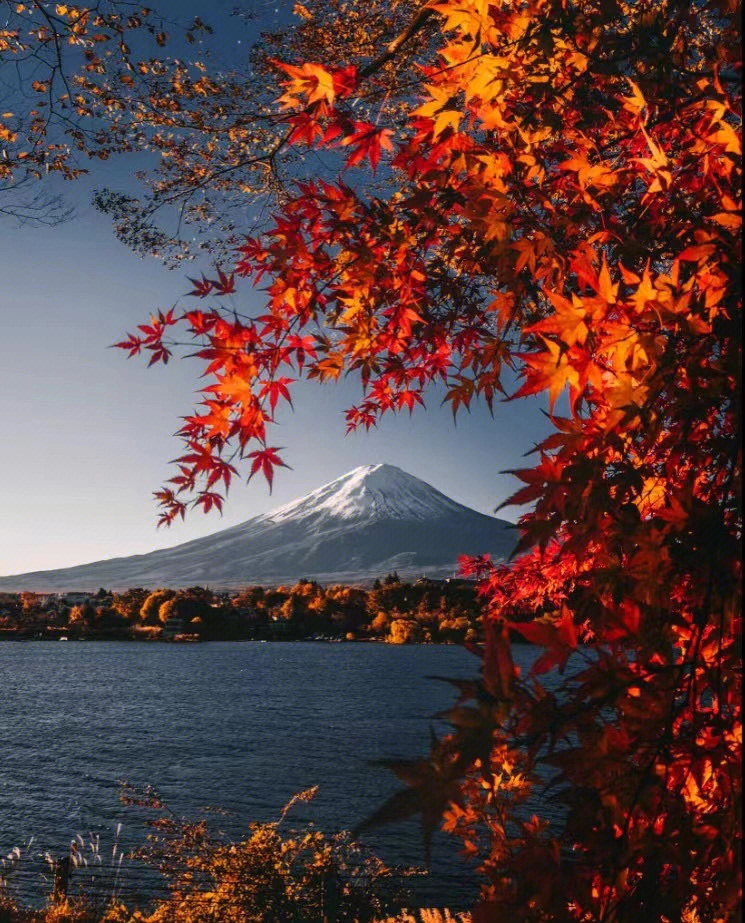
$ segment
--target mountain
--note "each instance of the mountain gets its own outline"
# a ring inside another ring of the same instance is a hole
[[[447,577],[456,574],[458,554],[490,553],[496,558],[506,558],[515,543],[515,533],[510,524],[457,503],[423,481],[392,465],[361,466],[295,501],[220,532],[167,549],[61,569],[0,577],[0,589],[8,591],[31,590],[45,592],[110,588],[207,585],[217,589],[254,583],[268,585],[291,582],[303,577],[324,582],[364,582],[397,570],[401,576]]]

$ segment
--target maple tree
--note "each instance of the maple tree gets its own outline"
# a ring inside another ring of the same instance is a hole
[[[269,434],[277,406],[290,400],[294,380],[359,375],[364,396],[347,414],[349,429],[372,427],[384,413],[422,405],[429,386],[443,386],[454,412],[473,403],[546,392],[554,430],[538,448],[535,466],[514,473],[524,484],[511,501],[533,507],[521,520],[517,557],[507,566],[476,559],[463,566],[478,578],[488,607],[481,682],[461,685],[462,700],[449,716],[455,730],[435,745],[429,759],[393,766],[410,786],[370,822],[420,810],[429,828],[442,816],[485,876],[475,920],[734,920],[741,907],[741,666],[741,336],[741,183],[740,4],[734,0],[646,2],[445,0],[413,7],[410,31],[427,30],[426,57],[388,111],[377,75],[400,51],[326,64],[307,59],[283,64],[277,116],[285,145],[328,151],[344,161],[337,179],[302,179],[276,212],[268,230],[242,242],[234,271],[196,279],[192,294],[206,305],[158,315],[118,345],[164,363],[173,352],[173,328],[186,328],[208,373],[202,406],[184,419],[185,449],[171,483],[158,492],[165,524],[186,512],[187,504],[218,509],[242,458],[269,482],[284,460]],[[226,302],[244,277],[264,286],[267,306],[252,316]],[[528,677],[519,676],[507,637],[512,629],[543,650]],[[560,824],[529,816],[545,786],[566,811]]]
[[[153,167],[140,172],[140,188],[122,190],[109,186],[97,191],[96,206],[112,218],[118,238],[138,252],[157,256],[171,266],[206,251],[214,261],[232,261],[234,249],[246,235],[265,228],[265,216],[291,193],[292,184],[300,178],[334,173],[334,166],[308,154],[309,148],[287,141],[300,139],[303,127],[288,125],[275,106],[278,78],[285,76],[283,65],[303,61],[344,62],[350,54],[367,58],[377,77],[374,97],[358,96],[354,112],[365,121],[384,113],[387,120],[401,117],[400,101],[429,40],[416,13],[418,0],[373,0],[365,4],[349,4],[341,0],[308,0],[285,11],[281,30],[263,32],[244,60],[217,62],[199,47],[195,56],[157,56],[139,61],[135,81],[113,68],[80,81],[90,114],[105,121],[120,151],[148,151],[158,159]],[[236,7],[233,16],[271,23],[268,0],[254,0]],[[406,48],[405,57],[393,51]]]
[[[97,168],[103,183],[94,191],[93,203],[112,219],[117,237],[138,252],[158,257],[170,265],[207,251],[213,259],[232,259],[232,249],[249,230],[261,227],[263,214],[285,196],[292,179],[321,170],[317,158],[306,164],[298,145],[287,145],[288,127],[276,114],[275,89],[282,64],[305,54],[315,60],[333,61],[351,53],[373,56],[378,83],[377,100],[358,100],[358,113],[366,118],[373,104],[393,119],[401,93],[396,84],[411,77],[427,33],[409,23],[415,0],[378,0],[350,9],[340,0],[312,0],[280,12],[267,0],[236,4],[230,14],[238,27],[247,20],[244,42],[223,54],[225,44],[220,37],[210,44],[213,27],[199,17],[180,22],[179,9],[165,0],[154,8],[126,0],[108,0],[91,4],[62,4],[45,0],[2,0],[3,27],[0,31],[0,75],[8,91],[5,111],[0,118],[0,214],[43,223],[57,223],[73,214],[62,197],[36,181],[51,174],[74,180],[88,172],[90,158],[109,161],[116,155],[148,152],[151,156],[123,185]],[[254,22],[283,24],[281,31],[266,32],[256,41]],[[394,61],[392,51],[406,45],[407,55]],[[247,59],[239,50],[250,46]]]
[[[89,112],[78,85],[83,76],[113,68],[132,70],[131,36],[144,35],[157,43],[162,40],[163,21],[150,10],[128,0],[103,0],[92,6],[37,1],[1,0],[0,5],[0,77],[3,87],[3,102],[0,117],[0,214],[25,222],[56,224],[72,214],[62,197],[40,186],[37,181],[51,174],[70,180],[79,178],[86,170],[75,154],[82,152],[105,160],[113,150],[105,126],[88,122]]]

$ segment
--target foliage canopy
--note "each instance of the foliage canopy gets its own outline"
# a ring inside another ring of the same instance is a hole
[[[187,447],[171,484],[159,493],[164,523],[185,512],[185,498],[207,510],[220,504],[241,456],[270,482],[283,460],[266,435],[278,404],[289,400],[293,380],[359,375],[365,395],[347,414],[349,429],[373,426],[382,414],[423,405],[427,386],[444,382],[453,411],[504,395],[505,370],[519,376],[514,397],[546,392],[554,431],[539,447],[535,466],[514,472],[524,485],[511,500],[534,505],[522,519],[519,555],[508,567],[470,561],[489,605],[482,683],[466,689],[450,717],[456,730],[434,746],[430,760],[393,766],[410,787],[372,818],[372,823],[420,810],[428,829],[444,811],[446,828],[458,834],[485,874],[479,918],[533,920],[732,919],[740,905],[740,693],[741,383],[739,3],[734,2],[450,1],[415,9],[409,31],[430,30],[430,53],[391,117],[358,115],[357,103],[380,99],[375,60],[347,60],[334,67],[308,60],[282,65],[287,143],[335,152],[345,160],[338,179],[299,182],[267,232],[243,242],[234,273],[198,280],[193,292],[210,306],[159,316],[119,345],[166,362],[171,327],[186,324],[209,376],[201,409],[187,417],[182,431]],[[520,808],[544,784],[549,770],[551,795],[566,805],[564,825],[526,819]],[[242,277],[264,285],[267,307],[255,317],[220,308]],[[510,627],[545,649],[529,677],[518,677],[509,652]],[[557,669],[566,676],[559,691],[546,689],[540,675]],[[553,411],[561,394],[569,398],[564,416]]]
[[[365,393],[347,415],[349,429],[372,427],[384,413],[423,405],[428,387],[444,385],[454,413],[476,401],[546,393],[553,432],[536,450],[535,465],[514,473],[524,484],[511,500],[534,505],[522,519],[519,553],[509,567],[471,560],[488,605],[482,681],[461,687],[462,700],[450,715],[455,731],[435,745],[429,760],[395,766],[410,787],[373,820],[420,809],[428,829],[441,817],[479,862],[485,879],[476,920],[732,920],[740,910],[741,785],[741,446],[741,164],[740,3],[736,0],[448,0],[420,3],[303,5],[295,59],[270,65],[281,77],[257,164],[284,152],[324,152],[339,174],[283,186],[267,229],[242,241],[236,265],[194,282],[202,306],[157,315],[118,345],[168,362],[177,328],[185,329],[208,375],[200,408],[186,418],[181,434],[186,445],[171,483],[158,493],[166,524],[185,512],[188,503],[218,509],[241,460],[270,483],[284,460],[268,435],[278,405],[289,401],[294,381],[358,375]],[[527,819],[520,807],[547,782],[553,797],[566,803],[562,826]],[[507,639],[511,627],[545,650],[528,678],[516,674]],[[263,285],[267,304],[255,315],[234,309],[240,279]],[[376,49],[363,41],[354,17],[374,15],[394,33]],[[203,155],[208,177],[220,169],[217,138]],[[172,81],[159,98],[175,107],[183,95]],[[191,119],[208,110],[194,84]],[[551,670],[565,677],[558,692],[540,679]],[[239,131],[237,149],[251,147]]]

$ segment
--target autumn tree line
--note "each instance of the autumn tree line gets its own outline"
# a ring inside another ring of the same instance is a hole
[[[197,586],[179,590],[131,588],[116,594],[103,589],[80,602],[74,602],[75,596],[48,596],[29,592],[0,594],[0,638],[23,639],[176,640],[374,640],[395,643],[457,643],[478,641],[482,608],[474,582],[463,580],[430,580],[402,581],[395,572],[367,587],[336,584],[325,586],[305,578],[290,586],[250,586],[231,592],[220,592]]]

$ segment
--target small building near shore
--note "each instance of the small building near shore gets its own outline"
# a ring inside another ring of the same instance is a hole
[[[176,635],[184,634],[187,630],[185,620],[179,616],[174,615],[169,617],[163,625],[162,634],[163,638],[170,639],[172,640]]]

